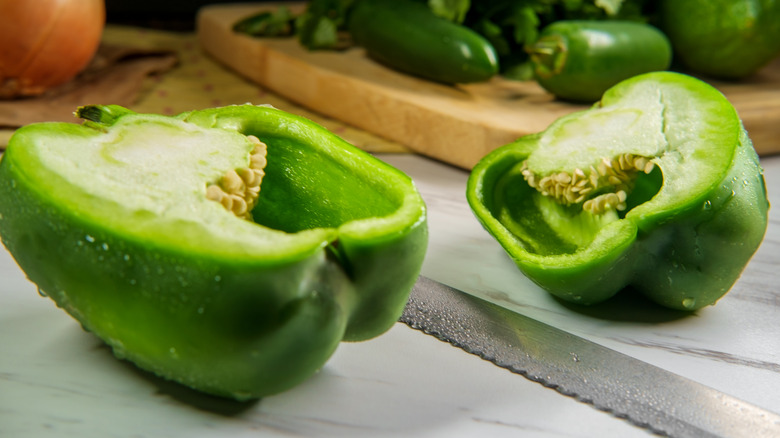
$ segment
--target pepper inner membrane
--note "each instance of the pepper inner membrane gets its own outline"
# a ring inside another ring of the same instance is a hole
[[[544,196],[553,197],[555,201],[564,205],[581,204],[582,210],[595,214],[602,214],[609,210],[627,211],[627,203],[628,195],[632,192],[639,172],[649,174],[656,168],[651,158],[629,153],[624,153],[613,159],[603,157],[596,165],[592,165],[587,169],[576,168],[571,172],[564,171],[557,173],[541,176],[533,172],[528,166],[527,161],[523,161],[521,171],[526,182]]]
[[[255,146],[251,153],[248,167],[229,171],[218,180],[207,186],[207,197],[223,206],[237,216],[270,228],[292,233],[314,228],[336,228],[349,221],[390,215],[398,209],[403,202],[402,195],[383,188],[378,179],[369,170],[347,169],[344,164],[320,152],[313,147],[287,138],[277,137],[264,137],[263,141],[250,133],[247,137]]]
[[[251,212],[257,202],[266,164],[267,145],[253,135],[246,136],[255,145],[250,154],[249,167],[232,170],[225,173],[220,180],[207,186],[206,195],[208,199],[218,202],[238,217],[251,220]]]
[[[604,158],[587,169],[576,169],[571,172],[559,172],[542,177],[532,172],[524,161],[502,177],[496,187],[494,214],[509,230],[527,251],[543,255],[570,254],[592,242],[599,230],[611,222],[621,219],[634,207],[650,200],[661,188],[663,177],[661,170],[648,158],[630,154],[623,154],[613,159]]]

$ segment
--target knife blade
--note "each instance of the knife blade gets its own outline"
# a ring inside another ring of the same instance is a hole
[[[751,404],[689,379],[481,299],[421,275],[413,289],[400,321],[410,326],[529,379],[660,435],[676,437],[780,437],[780,415]]]

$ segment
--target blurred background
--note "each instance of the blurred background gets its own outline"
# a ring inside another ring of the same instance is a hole
[[[107,21],[111,23],[177,31],[192,31],[195,27],[195,17],[198,9],[208,4],[247,3],[235,0],[106,0],[106,7]],[[291,2],[289,0],[277,0],[273,3]]]

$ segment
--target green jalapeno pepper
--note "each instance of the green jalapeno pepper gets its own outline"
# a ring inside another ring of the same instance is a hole
[[[756,154],[734,108],[719,91],[701,81],[679,73],[655,72],[629,79],[608,90],[595,107],[560,118],[541,133],[525,136],[490,153],[475,166],[468,181],[467,198],[476,216],[529,278],[560,299],[587,305],[603,301],[626,287],[641,291],[656,302],[674,309],[692,310],[713,304],[730,289],[762,241],[767,225],[768,204],[762,171]]]
[[[558,97],[567,100],[593,102],[599,99],[607,89],[621,81],[646,72],[665,70],[669,67],[672,56],[671,46],[665,35],[654,27],[643,23],[624,21],[573,21],[561,20],[546,26],[542,31],[537,41],[527,47],[537,81],[544,88]]]
[[[308,120],[268,107],[243,105],[189,112],[175,117],[138,114],[117,106],[81,108],[78,113],[87,120],[84,124],[47,123],[24,126],[14,134],[0,163],[0,237],[23,271],[41,290],[113,349],[115,355],[154,373],[208,393],[244,400],[286,390],[319,370],[341,340],[359,341],[380,335],[398,319],[420,269],[427,241],[425,204],[408,177]]]
[[[365,49],[369,56],[394,69],[434,81],[449,84],[486,81],[498,72],[497,56],[491,44],[482,36],[466,27],[437,16],[424,4],[409,0],[357,0],[353,5],[348,18],[348,28],[354,41]]]

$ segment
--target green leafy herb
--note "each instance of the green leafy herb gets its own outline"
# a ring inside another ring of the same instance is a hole
[[[331,49],[342,48],[344,39],[340,37],[339,32],[344,28],[346,17],[353,0],[313,0],[308,6],[305,12],[297,18],[296,25],[299,40],[303,46],[311,50],[322,49]]]
[[[463,22],[470,7],[470,0],[428,0],[429,7],[436,15],[454,22],[459,23]]]
[[[237,22],[233,27],[234,31],[254,36],[288,36],[292,35],[294,31],[293,26],[294,17],[288,8],[281,6],[272,12],[264,12],[250,16]]]
[[[612,16],[616,15],[620,10],[624,0],[595,0],[594,4],[604,10],[607,15]]]

